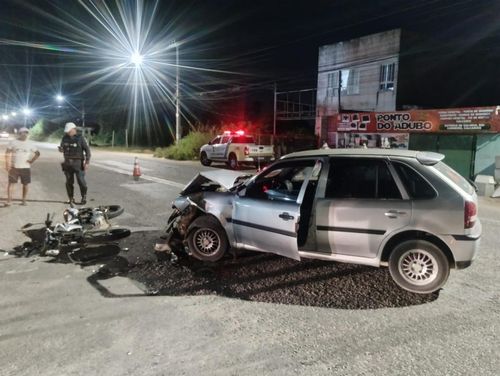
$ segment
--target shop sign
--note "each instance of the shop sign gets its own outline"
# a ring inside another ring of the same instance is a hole
[[[500,132],[500,106],[492,107],[459,108],[455,109],[421,110],[386,112],[342,113],[333,118],[333,122],[330,124],[329,131],[338,132],[365,132],[369,133],[386,132],[451,132]]]

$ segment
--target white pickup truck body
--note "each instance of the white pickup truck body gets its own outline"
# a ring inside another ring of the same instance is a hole
[[[227,163],[230,168],[236,169],[243,164],[251,164],[268,163],[274,160],[274,149],[272,145],[256,145],[253,136],[238,132],[234,133],[227,132],[216,137],[209,143],[201,147],[200,152],[200,161],[203,165],[208,166],[214,161]]]

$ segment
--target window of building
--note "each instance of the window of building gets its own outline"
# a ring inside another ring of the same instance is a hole
[[[337,92],[339,84],[338,79],[338,72],[333,72],[328,74],[327,79],[327,97],[332,97],[337,96]]]
[[[400,192],[385,161],[375,159],[353,158],[332,158],[331,160],[326,192],[326,198],[349,199],[401,199],[402,197]]]
[[[359,94],[359,70],[354,69],[341,70],[341,89],[342,93],[348,95],[352,95]]]
[[[391,63],[389,64],[385,64],[381,65],[380,70],[380,84],[379,86],[380,90],[394,90],[395,70],[395,63]]]

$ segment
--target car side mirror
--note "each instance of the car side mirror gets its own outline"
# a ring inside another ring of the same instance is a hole
[[[212,145],[212,141],[210,141],[209,140],[208,145]]]

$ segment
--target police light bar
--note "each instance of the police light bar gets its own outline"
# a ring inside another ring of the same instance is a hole
[[[239,130],[235,132],[237,135],[242,136],[246,133],[242,130]]]

